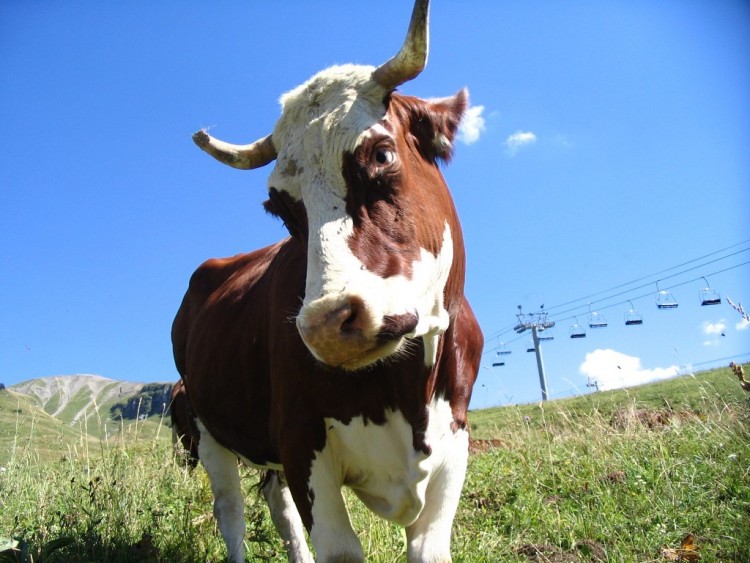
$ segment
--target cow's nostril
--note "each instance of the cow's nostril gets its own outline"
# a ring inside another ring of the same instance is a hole
[[[338,328],[341,333],[345,335],[349,335],[362,330],[361,306],[356,300],[352,300],[340,309],[339,308],[338,319],[339,324]]]
[[[417,326],[419,319],[418,315],[414,313],[407,313],[399,315],[390,315],[383,318],[383,322],[377,336],[381,342],[386,342],[396,340],[413,331]]]
[[[341,323],[339,328],[342,333],[346,333],[353,332],[356,328],[357,313],[356,310],[351,310],[348,315]]]

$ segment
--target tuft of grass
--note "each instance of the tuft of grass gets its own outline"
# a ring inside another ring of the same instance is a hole
[[[13,457],[0,469],[0,549],[0,559],[11,554],[22,561],[106,561],[110,562],[161,561],[201,562],[222,560],[225,556],[224,545],[212,514],[212,498],[209,481],[203,469],[191,471],[176,457],[171,444],[165,440],[147,441],[135,438],[93,448],[72,447],[67,454],[52,462],[41,460],[31,449]],[[264,504],[254,485],[259,479],[258,471],[243,469],[247,507],[249,552],[253,561],[275,561],[283,552],[283,545],[276,535]]]
[[[682,539],[693,533],[703,561],[750,561],[750,401],[721,370],[656,385],[537,405],[527,405],[485,412],[472,420],[483,437],[501,438],[503,446],[472,458],[455,527],[457,552],[468,561],[512,561],[545,560],[662,561],[662,550],[679,547]]]

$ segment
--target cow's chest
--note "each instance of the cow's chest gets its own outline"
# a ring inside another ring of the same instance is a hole
[[[429,455],[420,450],[415,450],[412,428],[400,411],[388,411],[385,424],[375,424],[360,417],[355,417],[347,423],[331,418],[326,419],[327,436],[325,448],[318,454],[313,462],[312,471],[331,471],[339,485],[348,485],[372,511],[389,520],[405,525],[412,523],[419,515],[424,507],[427,487],[432,475],[450,465],[452,450],[466,444],[465,436],[458,436],[450,430],[452,415],[448,401],[434,400],[430,407],[426,441],[432,450]]]

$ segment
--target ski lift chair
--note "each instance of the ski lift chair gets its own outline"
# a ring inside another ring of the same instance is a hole
[[[576,317],[575,324],[570,326],[570,339],[585,338],[586,334],[585,328],[579,325]]]
[[[539,342],[540,341],[550,341],[554,340],[554,335],[549,333],[545,330],[546,331],[542,331],[538,337]]]
[[[633,308],[632,302],[629,302],[631,307],[625,314],[625,326],[639,325],[643,324],[643,320],[642,316],[638,311]]]
[[[511,354],[511,350],[507,348],[507,345],[502,342],[501,342],[498,349],[496,353],[497,353],[498,356],[502,356]]]
[[[602,328],[607,327],[607,322],[605,317],[600,313],[595,311],[591,311],[590,305],[589,307],[590,314],[589,317],[589,327],[593,329],[596,328]]]
[[[721,298],[718,292],[710,287],[705,277],[702,277],[706,283],[706,287],[700,290],[699,294],[700,300],[702,306],[715,305],[721,304]]]
[[[678,302],[674,297],[671,292],[664,290],[659,290],[658,283],[656,283],[657,289],[656,304],[659,309],[674,309],[678,307]]]
[[[678,303],[674,297],[670,292],[661,290],[657,295],[656,302],[658,309],[674,309],[678,307]]]
[[[505,362],[503,356],[511,354],[511,350],[507,349],[506,345],[501,342],[499,348],[496,353],[498,357],[496,361],[492,363],[492,367],[500,367],[505,366]]]

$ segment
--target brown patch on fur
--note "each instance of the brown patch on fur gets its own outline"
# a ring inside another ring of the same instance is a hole
[[[399,275],[410,277],[413,262],[418,259],[422,247],[436,256],[442,248],[444,227],[448,223],[453,238],[455,263],[451,278],[460,281],[462,292],[465,265],[460,226],[453,202],[437,163],[438,159],[449,160],[452,149],[452,142],[467,102],[466,95],[463,91],[453,97],[430,102],[397,94],[389,96],[387,114],[382,123],[394,134],[392,138],[374,136],[366,140],[352,153],[344,153],[342,171],[347,187],[346,211],[354,220],[354,232],[348,242],[352,252],[364,263],[368,270],[384,278]],[[380,163],[376,157],[378,150],[387,150],[396,155],[392,162]],[[436,148],[436,139],[442,139],[438,144],[444,148]]]

